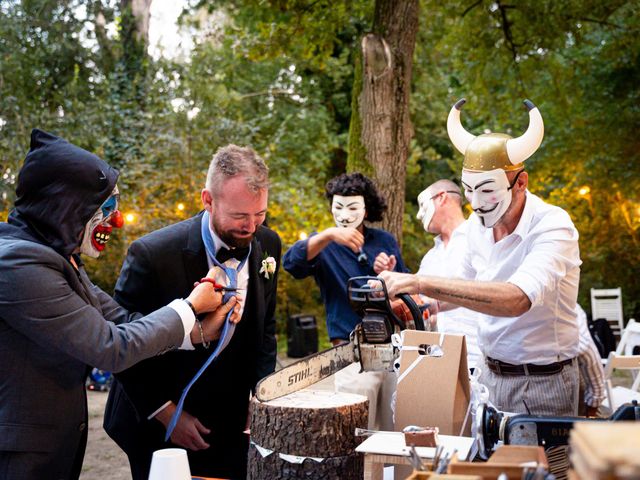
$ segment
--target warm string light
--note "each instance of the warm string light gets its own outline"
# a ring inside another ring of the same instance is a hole
[[[307,232],[301,231],[298,236],[299,240],[304,240],[308,238]]]
[[[128,224],[132,224],[136,222],[137,217],[135,213],[129,212],[124,215],[125,221]]]
[[[584,186],[580,188],[578,192],[580,196],[585,196],[589,194],[590,192],[590,187],[588,186]]]
[[[177,209],[180,211],[184,211],[185,209],[185,204],[181,202],[177,204]]]

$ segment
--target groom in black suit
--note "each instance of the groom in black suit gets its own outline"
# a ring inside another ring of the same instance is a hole
[[[183,411],[168,443],[164,441],[167,426],[184,388],[217,346],[213,343],[207,348],[198,345],[193,351],[172,351],[141,363],[119,375],[111,391],[105,413],[104,428],[128,455],[134,480],[147,480],[153,451],[163,448],[178,447],[187,449],[192,474],[210,477],[246,478],[248,437],[245,433],[250,393],[257,381],[274,370],[276,358],[275,317],[277,274],[281,253],[281,241],[276,233],[263,226],[268,203],[268,170],[263,160],[251,149],[230,145],[218,150],[210,165],[202,198],[205,211],[192,218],[151,233],[132,243],[116,286],[115,299],[126,308],[147,313],[180,296],[185,297],[216,261],[237,269],[239,296],[243,310],[242,316],[228,345],[191,388],[185,402]],[[220,283],[228,281],[221,268],[217,278]]]

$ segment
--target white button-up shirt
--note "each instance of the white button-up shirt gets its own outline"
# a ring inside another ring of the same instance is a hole
[[[532,305],[529,311],[519,317],[501,317],[479,314],[479,346],[485,356],[514,364],[534,363],[547,364],[576,357],[578,353],[578,326],[576,316],[576,305],[581,261],[579,257],[578,233],[567,213],[558,207],[547,204],[527,190],[524,210],[517,226],[513,232],[499,241],[494,242],[493,229],[483,227],[475,213],[469,218],[467,251],[460,272],[463,278],[485,281],[508,282],[517,286],[527,295]]]
[[[417,275],[425,275],[447,277],[454,277],[459,270],[467,247],[467,221],[460,224],[452,233],[447,245],[445,246],[440,234],[434,238],[434,247],[425,254],[422,260]],[[445,312],[438,312],[437,317],[438,332],[451,333],[465,335],[467,353],[468,367],[475,367],[482,359],[477,339],[477,333],[478,323],[477,312],[463,308],[458,308]]]

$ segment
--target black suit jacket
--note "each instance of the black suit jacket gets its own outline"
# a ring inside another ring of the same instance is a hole
[[[184,410],[199,419],[212,432],[203,438],[212,446],[204,451],[188,452],[193,475],[243,478],[246,465],[247,438],[242,433],[246,425],[249,395],[257,381],[274,370],[276,357],[275,316],[277,273],[269,279],[259,272],[264,256],[272,256],[280,264],[281,242],[277,234],[265,227],[258,227],[248,262],[250,277],[245,299],[243,315],[228,346],[204,373],[191,389],[185,403]],[[173,446],[163,441],[164,427],[155,419],[146,419],[169,400],[177,403],[184,388],[216,347],[213,343],[208,350],[198,345],[194,351],[173,351],[142,362],[118,375],[108,401],[104,423],[105,429],[129,456],[131,461],[150,462],[152,451]],[[115,299],[127,308],[142,312],[149,312],[175,299],[187,297],[195,282],[207,274],[208,268],[206,254],[200,231],[201,215],[151,233],[131,244],[116,286]]]

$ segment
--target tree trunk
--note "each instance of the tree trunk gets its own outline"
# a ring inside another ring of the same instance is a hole
[[[120,26],[115,67],[110,77],[110,106],[111,112],[109,140],[104,148],[104,160],[122,171],[128,165],[141,162],[144,157],[144,146],[146,139],[145,116],[147,97],[149,90],[147,43],[151,0],[120,0]],[[120,187],[121,193],[126,195],[128,187],[126,178],[121,178]]]
[[[251,405],[251,444],[249,449],[248,478],[256,480],[267,479],[294,479],[303,478],[311,480],[327,479],[360,480],[363,474],[363,462],[360,454],[354,453],[358,442],[355,436],[355,427],[366,428],[368,421],[368,401],[364,396],[337,392],[302,390],[264,404],[254,400]],[[293,462],[286,454],[304,458]]]
[[[150,14],[150,8],[153,0],[121,0],[121,10],[124,11],[128,8],[131,8],[131,13],[135,19],[136,26],[135,27],[135,33],[137,41],[142,42],[145,46],[148,45]]]
[[[404,210],[406,166],[413,130],[409,115],[409,104],[413,56],[418,28],[419,1],[415,0],[376,0],[372,33],[365,36],[362,41],[362,64],[361,89],[358,94],[359,85],[354,85],[354,99],[349,151],[348,171],[357,170],[367,172],[366,163],[372,167],[377,186],[386,199],[389,207],[381,226],[393,234],[402,243],[402,227]],[[356,83],[360,79],[356,71]],[[361,136],[358,142],[357,133]]]

